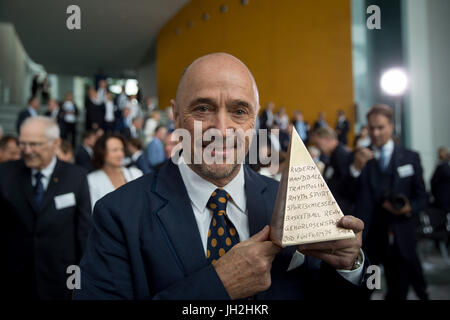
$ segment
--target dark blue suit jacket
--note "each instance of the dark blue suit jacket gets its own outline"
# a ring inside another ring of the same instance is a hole
[[[16,129],[17,133],[20,133],[20,128],[23,122],[29,117],[31,117],[31,115],[28,109],[23,109],[18,115],[18,117],[16,123]]]
[[[177,166],[169,159],[159,170],[135,180],[107,195],[96,204],[93,215],[93,228],[88,240],[87,250],[81,262],[81,290],[75,290],[75,299],[230,299],[213,266],[207,262],[191,203]],[[292,271],[287,272],[295,248],[284,248],[274,259],[271,270],[272,284],[268,290],[257,295],[254,299],[301,299],[317,297],[360,299],[367,296],[367,290],[350,283],[329,266],[315,259],[307,257],[304,265]],[[244,166],[245,184],[250,234],[254,235],[270,222],[278,186],[276,181],[263,177]]]
[[[365,222],[364,243],[368,251],[369,257],[374,263],[380,263],[387,251],[388,243],[388,227],[394,232],[395,238],[395,242],[404,258],[411,259],[415,256],[415,251],[416,243],[414,219],[403,216],[397,216],[386,211],[380,208],[383,194],[387,190],[381,190],[379,177],[380,175],[378,160],[372,159],[366,165],[361,174],[357,183],[357,193],[355,211],[355,215]],[[415,214],[427,207],[427,194],[425,188],[423,177],[423,171],[418,153],[403,148],[395,145],[389,166],[391,166],[394,174],[390,188],[393,193],[405,195],[409,199],[412,209],[412,214]],[[406,176],[400,177],[398,168],[406,166],[405,165],[413,166],[413,173]]]

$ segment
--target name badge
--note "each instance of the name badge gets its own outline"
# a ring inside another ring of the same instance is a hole
[[[54,198],[55,204],[56,209],[59,210],[66,208],[71,207],[76,205],[76,201],[75,196],[73,192],[72,192],[70,193],[69,193],[57,196]]]
[[[414,175],[414,169],[412,165],[411,164],[407,164],[397,168],[398,173],[400,178],[404,178],[409,177]]]

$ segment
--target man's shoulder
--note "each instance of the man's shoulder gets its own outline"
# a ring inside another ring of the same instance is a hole
[[[76,179],[82,179],[86,177],[88,173],[87,169],[81,166],[67,162],[59,160],[58,159],[58,164],[60,168],[60,170],[72,176]]]
[[[131,201],[134,203],[141,201],[143,201],[143,194],[149,190],[151,190],[152,183],[154,178],[154,174],[148,174],[140,177],[131,181],[120,187],[114,191],[108,194],[100,200],[99,200],[104,206],[109,207],[114,206],[120,203],[125,203],[126,206],[128,204],[125,202]],[[89,174],[90,176],[96,173],[96,171]]]
[[[244,165],[245,174],[250,178],[251,183],[253,183],[257,185],[265,184],[266,186],[269,190],[273,190],[273,189],[277,190],[280,182],[274,179],[260,174],[252,169],[247,165]],[[248,181],[245,182],[248,183]]]
[[[24,160],[13,160],[15,161],[11,161],[5,162],[0,164],[0,176],[5,177],[3,176],[11,174],[15,171],[24,166],[23,161]]]
[[[406,148],[401,146],[396,146],[396,147],[398,150],[399,154],[408,159],[412,159],[416,160],[416,159],[420,160],[420,156],[419,153],[411,149]]]

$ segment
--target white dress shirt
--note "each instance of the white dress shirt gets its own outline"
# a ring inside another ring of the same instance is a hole
[[[212,183],[202,178],[190,168],[186,164],[183,157],[180,157],[178,164],[179,170],[191,202],[192,207],[199,231],[205,254],[206,256],[208,232],[213,214],[211,209],[207,208],[207,204],[211,195],[218,187]],[[227,204],[227,215],[237,230],[241,242],[248,240],[249,236],[248,212],[246,206],[246,200],[244,172],[242,165],[241,166],[239,172],[223,189],[230,195],[230,199]],[[353,270],[337,270],[338,273],[353,284],[359,284],[362,278],[363,267]],[[290,271],[299,267],[304,263],[305,256],[296,250],[287,271]],[[364,261],[364,255],[361,250],[361,252]]]
[[[37,117],[38,115],[37,111],[33,108],[32,108],[30,105],[27,109],[30,114],[31,117]]]
[[[76,121],[75,108],[74,104],[70,101],[65,101],[62,107],[65,113],[64,117],[64,121],[68,123],[75,123]]]
[[[57,159],[55,155],[52,160],[48,166],[39,172],[41,172],[42,175],[41,180],[44,190],[47,190],[48,184],[49,186],[50,179],[52,175],[57,162]],[[32,185],[34,188],[36,184],[36,180],[35,175],[40,170],[35,169],[31,169],[31,179]]]
[[[113,102],[108,100],[107,100],[105,104],[105,115],[104,120],[107,122],[114,122],[115,118],[114,113],[114,107],[115,107]]]

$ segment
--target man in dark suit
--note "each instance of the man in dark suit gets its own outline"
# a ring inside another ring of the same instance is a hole
[[[306,245],[282,249],[269,240],[270,222],[278,186],[275,180],[261,176],[242,164],[243,160],[228,162],[229,158],[246,153],[251,142],[248,136],[234,147],[222,142],[214,148],[193,132],[199,120],[203,134],[214,128],[221,137],[236,139],[235,130],[253,130],[259,107],[257,88],[253,76],[243,63],[231,55],[219,53],[200,57],[190,65],[181,78],[173,106],[175,124],[180,133],[189,132],[191,138],[184,140],[181,157],[172,158],[159,169],[116,190],[97,202],[93,213],[94,225],[88,241],[86,253],[81,262],[81,290],[75,290],[75,297],[81,299],[238,299],[254,297],[258,299],[283,299],[332,298],[360,299],[367,295],[367,289],[361,284],[364,265],[364,255],[360,249],[363,223],[355,217],[346,216],[338,224],[344,228],[353,229],[356,235],[354,239]],[[193,158],[199,151],[202,157],[200,162]]]
[[[144,119],[142,117],[138,116],[134,118],[133,118],[130,126],[123,129],[122,134],[126,139],[132,139],[136,138],[141,140],[143,139],[142,128],[144,123]]]
[[[82,144],[78,148],[75,155],[75,163],[78,165],[83,167],[89,172],[93,171],[92,157],[93,155],[93,149],[98,137],[96,131],[91,129],[84,132],[82,139]]]
[[[37,96],[32,96],[28,101],[28,107],[20,112],[17,119],[16,126],[16,130],[18,134],[20,130],[20,127],[25,120],[30,117],[34,117],[38,116],[37,110],[39,109],[40,103],[39,98],[35,97]]]
[[[439,162],[433,174],[431,181],[431,188],[432,194],[434,198],[434,203],[436,207],[446,212],[450,212],[450,160],[448,151],[444,146],[439,149]]]
[[[274,123],[274,118],[273,111],[274,113],[275,104],[272,102],[268,102],[265,109],[262,112],[259,118],[260,122],[260,129],[265,129],[270,130],[272,127]]]
[[[426,285],[421,266],[416,250],[415,223],[411,217],[427,207],[427,196],[422,175],[422,169],[419,155],[415,152],[403,148],[393,143],[392,134],[394,129],[392,108],[385,105],[374,105],[367,114],[369,132],[372,143],[371,149],[362,149],[356,152],[354,161],[350,169],[353,176],[358,177],[355,215],[364,221],[367,232],[364,236],[364,246],[372,263],[384,265],[388,288],[386,299],[406,299],[410,283],[421,299],[427,299]]]
[[[339,110],[338,113],[338,117],[336,125],[336,130],[338,141],[344,145],[347,145],[348,137],[348,133],[350,129],[349,121],[347,119],[343,110]]]
[[[85,122],[85,126],[86,130],[92,129],[96,130],[103,127],[103,125],[105,114],[105,106],[102,100],[100,102],[97,96],[97,91],[93,87],[89,87],[88,94],[85,99],[86,118]]]
[[[351,193],[351,189],[352,179],[350,175],[351,153],[346,146],[339,142],[337,138],[336,133],[332,128],[319,128],[314,132],[312,140],[321,153],[321,159],[325,165],[323,176],[329,188],[342,211],[346,214],[353,214],[353,197]]]
[[[46,111],[45,116],[50,117],[58,124],[60,130],[60,134],[61,136],[65,136],[65,131],[64,114],[61,109],[58,103],[55,99],[49,99],[48,104],[48,110]]]
[[[129,165],[129,167],[133,166],[139,169],[145,174],[150,173],[151,171],[150,163],[145,152],[143,152],[142,142],[140,139],[136,138],[130,138],[132,139],[127,139],[127,148],[131,156],[131,161]]]
[[[67,268],[71,265],[78,265],[85,247],[85,243],[91,225],[90,218],[90,200],[86,172],[79,167],[57,160],[54,152],[60,142],[58,125],[52,120],[45,117],[38,117],[25,121],[21,128],[19,142],[23,159],[6,163],[0,165],[0,204],[2,215],[0,247],[3,257],[0,269],[2,276],[2,290],[11,299],[69,299],[72,295],[66,283],[68,277]]]

